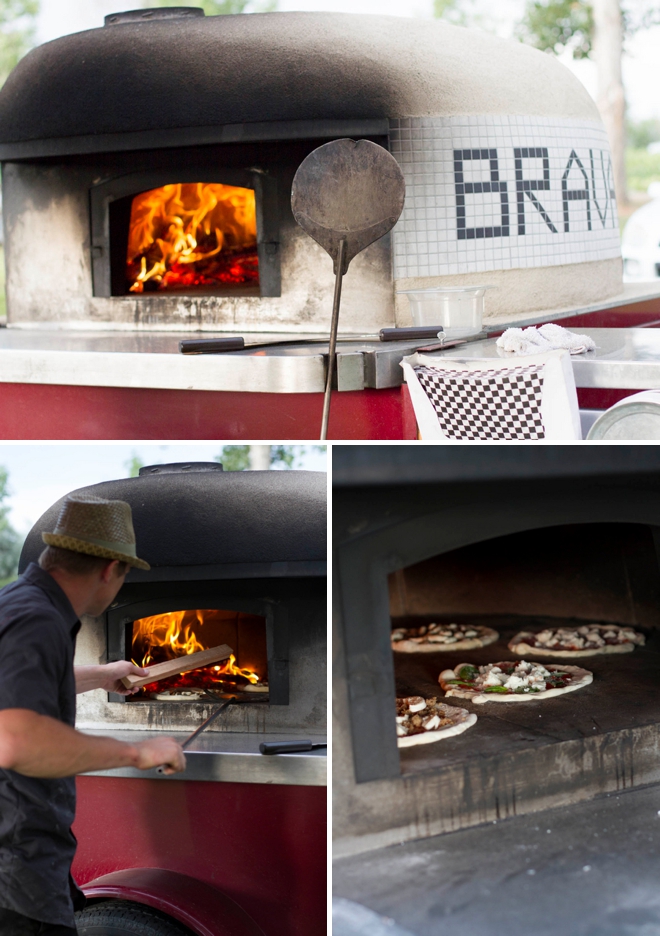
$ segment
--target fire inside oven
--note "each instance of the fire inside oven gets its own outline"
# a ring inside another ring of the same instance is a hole
[[[257,250],[256,202],[254,189],[216,183],[197,182],[169,184],[145,191],[124,200],[123,212],[130,210],[123,276],[126,294],[157,293],[206,293],[259,294],[259,267]]]
[[[146,685],[128,700],[194,701],[207,699],[215,694],[243,692],[258,694],[268,692],[268,675],[266,621],[262,616],[229,610],[213,609],[195,609],[174,611],[136,619],[127,629],[127,658],[140,666],[148,666],[225,644],[232,648],[233,652],[229,659],[220,663],[191,671]]]

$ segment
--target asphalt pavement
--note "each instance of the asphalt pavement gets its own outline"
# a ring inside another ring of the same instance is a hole
[[[384,918],[390,926],[398,925],[416,936],[631,936],[660,936],[660,784],[578,803],[337,860],[334,864],[333,881],[335,896],[356,902]]]

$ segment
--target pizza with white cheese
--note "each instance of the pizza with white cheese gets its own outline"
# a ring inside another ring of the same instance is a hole
[[[465,709],[448,705],[435,698],[426,699],[420,696],[396,698],[396,721],[397,743],[399,747],[407,747],[432,742],[462,733],[477,721],[477,716]]]
[[[630,627],[606,624],[590,624],[576,627],[565,627],[547,628],[538,632],[522,631],[515,636],[507,646],[512,652],[525,656],[530,655],[569,658],[575,658],[606,654],[631,652],[636,645],[645,645],[645,636]]]
[[[439,623],[429,623],[417,627],[397,628],[392,631],[391,638],[393,651],[409,653],[453,651],[475,649],[487,646],[499,638],[498,632],[486,626],[454,623],[445,624]]]
[[[477,666],[470,664],[461,664],[453,669],[448,669],[440,673],[439,681],[446,696],[454,696],[467,699],[479,704],[491,701],[523,701],[548,698],[576,690],[590,684],[594,678],[592,673],[579,667],[568,665],[550,664],[546,665],[522,660],[503,662]]]

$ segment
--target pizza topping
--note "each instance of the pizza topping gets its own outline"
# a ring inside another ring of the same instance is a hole
[[[548,689],[564,687],[571,678],[570,674],[555,670],[550,670],[541,664],[524,661],[493,664],[476,667],[465,665],[460,668],[458,674],[450,670],[441,674],[444,684],[450,687],[469,689],[477,692],[492,693],[532,693],[544,691]]]
[[[391,638],[394,643],[407,640],[419,643],[426,642],[447,645],[467,639],[479,637],[479,632],[477,628],[471,625],[454,623],[444,624],[434,622],[414,628],[397,628],[392,633]]]
[[[398,738],[438,730],[464,721],[468,714],[465,710],[450,706],[435,698],[424,699],[416,696],[396,699],[396,731]]]
[[[599,649],[608,645],[631,643],[643,645],[645,641],[644,635],[638,633],[629,627],[622,627],[611,625],[588,624],[575,628],[562,627],[556,628],[547,628],[535,634],[524,632],[517,638],[517,642],[523,642],[532,647],[549,650],[577,650]]]

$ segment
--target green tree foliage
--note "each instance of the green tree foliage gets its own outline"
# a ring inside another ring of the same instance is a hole
[[[650,119],[642,121],[636,122],[628,120],[626,126],[626,135],[629,146],[635,149],[645,149],[651,143],[660,140],[660,120],[656,119]]]
[[[0,0],[0,84],[4,83],[10,72],[18,62],[22,56],[26,54],[34,44],[35,38],[35,23],[39,8],[39,0]]]
[[[223,447],[221,454],[215,457],[215,461],[221,462],[225,471],[237,471],[249,469],[249,446],[245,445],[227,445]]]
[[[254,12],[271,12],[277,10],[277,0],[194,0],[186,5],[201,7],[207,16],[247,13]],[[145,7],[159,7],[182,6],[181,0],[150,0],[142,5]]]
[[[129,478],[138,477],[140,469],[144,467],[144,463],[137,454],[136,452],[133,452],[132,456],[128,461],[123,464],[128,473]]]
[[[645,193],[652,182],[660,182],[660,155],[648,153],[646,149],[636,149],[629,147],[626,151],[626,164],[628,183],[631,190],[638,192]]]
[[[292,469],[300,466],[302,458],[307,450],[325,452],[326,446],[315,445],[307,447],[303,446],[271,445],[270,464],[271,468]],[[228,471],[245,470],[250,467],[250,454],[248,445],[224,445],[220,455],[215,456],[215,460],[223,464],[224,470]]]
[[[515,31],[518,38],[542,50],[560,54],[568,48],[576,59],[587,58],[591,55],[594,25],[592,5],[586,0],[527,0],[524,16]],[[660,23],[660,6],[645,6],[645,0],[630,0],[621,10],[625,39],[640,31]]]
[[[433,14],[435,18],[443,19],[455,25],[466,26],[468,23],[468,16],[467,12],[462,6],[460,0],[434,0],[433,5]]]
[[[9,495],[8,486],[8,472],[4,467],[0,467],[0,588],[17,578],[19,557],[21,549],[21,538],[11,525],[8,518],[9,508],[5,502]]]
[[[567,49],[571,50],[574,58],[579,59],[588,58],[591,52],[593,33],[593,12],[590,4],[582,0],[528,0],[523,18],[516,31],[517,37],[541,50],[559,54]]]

